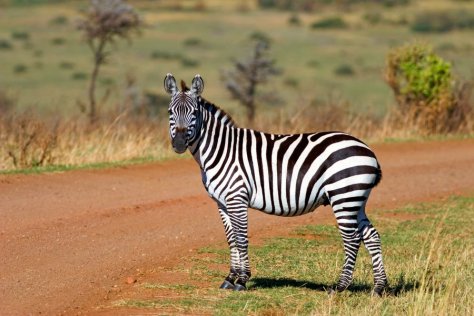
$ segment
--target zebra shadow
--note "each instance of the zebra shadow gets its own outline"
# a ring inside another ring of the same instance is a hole
[[[305,288],[311,290],[325,292],[329,292],[330,289],[334,288],[335,284],[330,284],[316,283],[311,281],[290,279],[286,278],[280,278],[276,279],[272,278],[257,278],[252,278],[252,284],[251,289],[268,289],[286,287]],[[392,296],[399,296],[400,294],[412,291],[418,288],[420,284],[418,281],[407,281],[400,277],[393,285],[389,284],[385,291],[385,295]],[[369,283],[361,283],[357,282],[350,285],[347,290],[351,292],[372,294],[373,284]]]

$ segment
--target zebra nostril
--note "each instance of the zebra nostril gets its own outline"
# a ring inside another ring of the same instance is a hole
[[[176,133],[181,133],[185,134],[187,130],[187,128],[183,127],[176,127]]]

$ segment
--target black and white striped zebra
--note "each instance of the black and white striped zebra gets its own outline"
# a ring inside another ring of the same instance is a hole
[[[230,249],[230,272],[221,287],[227,289],[244,290],[251,275],[248,255],[247,220],[247,207],[282,216],[297,216],[314,211],[318,206],[330,204],[333,209],[344,244],[345,259],[341,275],[335,289],[340,292],[347,288],[351,282],[359,246],[363,242],[372,257],[375,284],[374,293],[380,295],[387,283],[383,262],[379,235],[366,216],[365,207],[370,192],[381,180],[380,166],[373,152],[359,139],[341,132],[330,132],[284,135],[269,134],[237,127],[229,115],[201,97],[204,85],[203,79],[197,74],[193,79],[191,89],[187,89],[184,82],[180,92],[171,73],[166,75],[164,82],[165,90],[172,96],[169,108],[170,135],[173,148],[177,153],[182,153],[189,149],[201,169],[203,183],[210,196],[216,201]]]

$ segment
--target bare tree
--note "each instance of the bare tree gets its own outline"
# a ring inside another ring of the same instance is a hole
[[[256,42],[253,53],[250,57],[244,60],[238,60],[234,61],[234,69],[223,72],[226,87],[230,92],[233,98],[237,99],[247,109],[247,117],[250,124],[253,124],[255,118],[256,108],[256,97],[257,87],[262,84],[267,82],[268,78],[272,75],[278,74],[279,70],[274,66],[275,62],[267,56],[270,46],[270,41],[258,39]]]
[[[89,92],[89,113],[91,124],[97,120],[97,108],[95,94],[96,82],[99,72],[100,66],[106,62],[106,58],[111,53],[106,51],[107,44],[114,42],[116,38],[126,39],[130,41],[130,37],[133,31],[138,31],[142,23],[138,15],[132,6],[127,4],[124,0],[91,0],[89,9],[83,13],[83,17],[78,24],[78,29],[83,31],[86,42],[90,48],[94,58],[94,65],[90,81]]]

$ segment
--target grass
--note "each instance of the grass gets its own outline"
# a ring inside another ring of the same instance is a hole
[[[206,247],[193,257],[187,257],[174,270],[187,271],[189,275],[188,283],[171,284],[147,283],[141,286],[149,290],[148,296],[154,299],[126,298],[115,302],[112,308],[123,312],[130,308],[138,308],[159,313],[175,313],[230,315],[368,315],[469,315],[474,309],[472,294],[474,287],[474,266],[471,261],[474,254],[474,220],[471,215],[474,210],[474,197],[454,197],[436,204],[417,204],[390,211],[380,211],[371,216],[382,237],[385,264],[390,284],[386,294],[381,298],[371,296],[372,282],[372,271],[370,259],[365,249],[361,248],[356,268],[354,281],[347,291],[329,297],[325,290],[335,283],[342,265],[343,255],[340,235],[333,225],[314,225],[298,227],[290,236],[268,239],[262,246],[250,246],[250,256],[254,275],[248,284],[249,290],[244,293],[236,293],[217,289],[225,274],[229,258],[226,247]]]

